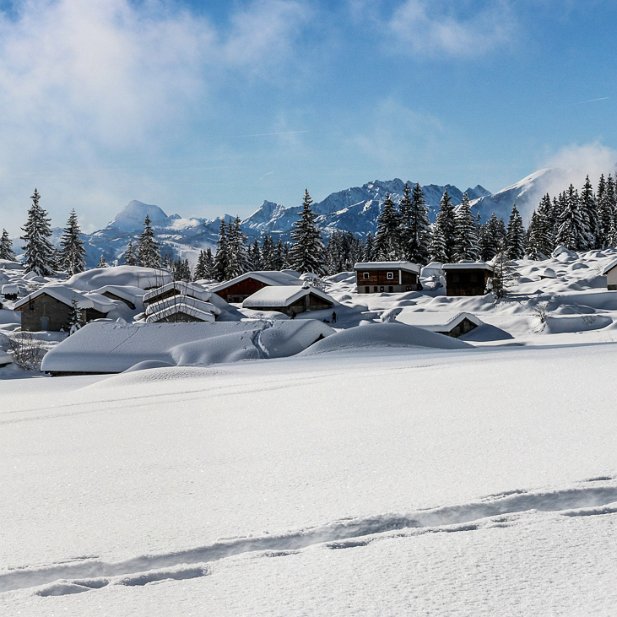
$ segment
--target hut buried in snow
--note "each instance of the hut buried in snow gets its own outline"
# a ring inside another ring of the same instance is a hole
[[[211,288],[212,291],[228,302],[233,303],[241,303],[250,296],[264,287],[273,286],[293,286],[302,285],[298,273],[275,271],[254,271],[245,273],[228,281],[222,283]]]
[[[457,338],[483,324],[482,321],[472,314],[465,312],[455,313],[406,310],[404,308],[396,317],[396,321],[402,323],[445,335]]]
[[[334,299],[320,289],[310,286],[284,286],[269,286],[261,289],[243,301],[242,307],[249,309],[267,311],[277,311],[282,312],[292,317],[299,313],[307,311],[330,310],[336,305]]]
[[[488,283],[492,276],[493,272],[493,267],[485,262],[462,262],[458,263],[443,264],[443,269],[446,279],[446,291],[448,296],[466,296],[483,295],[488,292],[489,287]]]

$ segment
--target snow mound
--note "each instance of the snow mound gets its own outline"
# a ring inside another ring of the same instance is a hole
[[[419,347],[439,349],[469,349],[473,347],[462,341],[415,327],[397,323],[384,323],[380,324],[369,324],[352,328],[339,332],[316,344],[301,354],[308,355],[337,351],[345,351],[370,347]]]
[[[165,270],[135,266],[124,265],[105,268],[94,268],[74,275],[66,281],[66,285],[75,289],[86,291],[97,289],[108,285],[137,287],[141,289],[147,289],[164,285],[172,280],[171,274]]]

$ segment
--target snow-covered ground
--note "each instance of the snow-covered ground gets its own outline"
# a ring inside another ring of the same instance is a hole
[[[336,332],[295,356],[196,366],[174,366],[103,376],[0,380],[0,615],[30,616],[320,615],[613,616],[617,610],[617,418],[614,395],[617,342],[617,293],[600,288],[600,271],[616,254],[610,251],[581,257],[562,254],[546,262],[519,262],[519,279],[506,300],[495,304],[490,297],[448,298],[435,292],[355,296],[350,275],[329,278],[326,290],[338,300]],[[484,323],[458,340],[400,325],[408,311],[471,312]],[[5,320],[9,332],[13,317],[8,309]]]

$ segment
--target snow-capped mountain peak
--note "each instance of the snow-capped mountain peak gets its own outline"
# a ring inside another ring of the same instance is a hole
[[[108,225],[108,227],[116,229],[122,232],[141,231],[143,227],[146,216],[149,216],[153,227],[165,227],[170,225],[170,218],[158,205],[146,204],[137,200],[133,200],[128,203],[126,207],[116,214],[114,218]]]

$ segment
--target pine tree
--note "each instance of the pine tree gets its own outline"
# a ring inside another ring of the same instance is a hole
[[[478,233],[473,215],[471,211],[470,201],[467,193],[464,193],[461,205],[455,215],[456,226],[455,227],[455,259],[459,261],[464,260],[477,260],[479,254]]]
[[[580,198],[580,203],[581,207],[585,213],[588,225],[587,233],[588,239],[588,249],[598,248],[599,244],[598,240],[601,232],[600,227],[600,222],[597,204],[591,183],[588,174],[581,191]]]
[[[367,262],[375,261],[374,239],[373,234],[369,233],[366,239],[362,256],[362,261]]]
[[[12,242],[9,237],[8,232],[4,228],[0,237],[0,259],[15,261],[16,257],[13,248]]]
[[[179,281],[185,281],[187,282],[191,280],[191,273],[189,264],[188,259],[184,259],[178,258],[173,263],[172,271],[174,280]]]
[[[489,219],[480,229],[480,236],[479,240],[480,252],[480,256],[482,260],[487,261],[492,260],[505,244],[506,240],[506,231],[504,222],[492,213]]]
[[[266,234],[263,238],[261,248],[261,254],[262,268],[265,270],[275,270],[275,249],[273,241],[270,235]]]
[[[72,210],[69,217],[60,242],[60,249],[58,257],[59,264],[61,268],[71,275],[84,271],[85,267],[85,259],[86,253],[83,242],[80,236],[81,231],[78,222],[75,210]]]
[[[226,274],[228,270],[228,256],[227,233],[227,225],[223,219],[221,219],[219,230],[219,236],[217,242],[216,250],[214,260],[214,268],[216,281],[224,281],[226,278]]]
[[[436,261],[442,262],[449,262],[453,261],[455,253],[456,237],[456,227],[455,210],[450,197],[446,189],[440,201],[440,207],[433,230],[433,236],[431,244],[431,258]]]
[[[239,216],[233,222],[229,224],[227,232],[227,269],[225,273],[225,278],[230,279],[240,275],[248,271],[248,257],[246,245],[246,236],[241,230]]]
[[[428,209],[425,202],[422,188],[416,183],[410,198],[409,194],[410,190],[408,184],[405,185],[403,196],[399,206],[401,225],[400,232],[402,256],[405,260],[420,264],[426,264],[429,258],[430,232],[430,227],[428,215]]]
[[[155,240],[150,218],[147,214],[144,221],[144,228],[142,233],[139,238],[137,251],[139,263],[142,267],[157,268],[161,266],[161,260],[158,243]]]
[[[212,267],[212,263],[208,264],[208,256],[206,252],[202,249],[199,254],[197,262],[194,273],[194,280],[209,279],[210,277],[210,272]],[[210,260],[212,260],[212,256],[210,251]]]
[[[40,195],[35,187],[34,194],[31,196],[32,204],[28,212],[28,218],[26,224],[22,228],[24,235],[20,238],[25,241],[24,252],[24,263],[27,272],[33,272],[41,276],[45,276],[53,273],[54,249],[50,241],[51,235],[50,220],[47,216],[47,212],[40,206]]]
[[[389,261],[400,259],[400,238],[399,234],[400,226],[400,216],[389,194],[385,198],[381,211],[377,220],[377,229],[375,237],[374,249],[378,260]]]
[[[274,254],[274,270],[281,270],[288,267],[287,256],[288,252],[286,249],[287,245],[283,245],[283,241],[279,239],[276,246]]]
[[[101,254],[96,267],[99,268],[107,268],[108,266],[104,254]]]
[[[123,256],[124,261],[126,265],[133,266],[137,266],[138,258],[135,252],[135,250],[132,239],[129,242]]]
[[[290,252],[290,257],[291,267],[295,270],[301,273],[313,273],[322,276],[325,272],[324,263],[324,247],[315,220],[315,215],[312,211],[311,207],[312,199],[306,189],[305,191],[302,208],[299,220],[294,223],[291,233],[292,242],[293,242]]]
[[[69,335],[71,335],[83,326],[83,319],[82,312],[78,304],[77,300],[73,297],[71,305],[71,310],[69,314],[68,323],[68,327]]]
[[[510,216],[506,234],[506,254],[509,259],[521,259],[524,257],[525,247],[525,232],[522,219],[516,206],[514,203]]]
[[[588,245],[587,230],[587,226],[584,214],[581,210],[578,193],[571,183],[568,190],[560,195],[558,201],[560,209],[558,222],[559,226],[556,238],[556,242],[571,250],[584,250]]]
[[[260,245],[258,240],[256,240],[249,246],[248,253],[248,266],[249,270],[254,271],[259,271],[263,269],[261,250]]]

